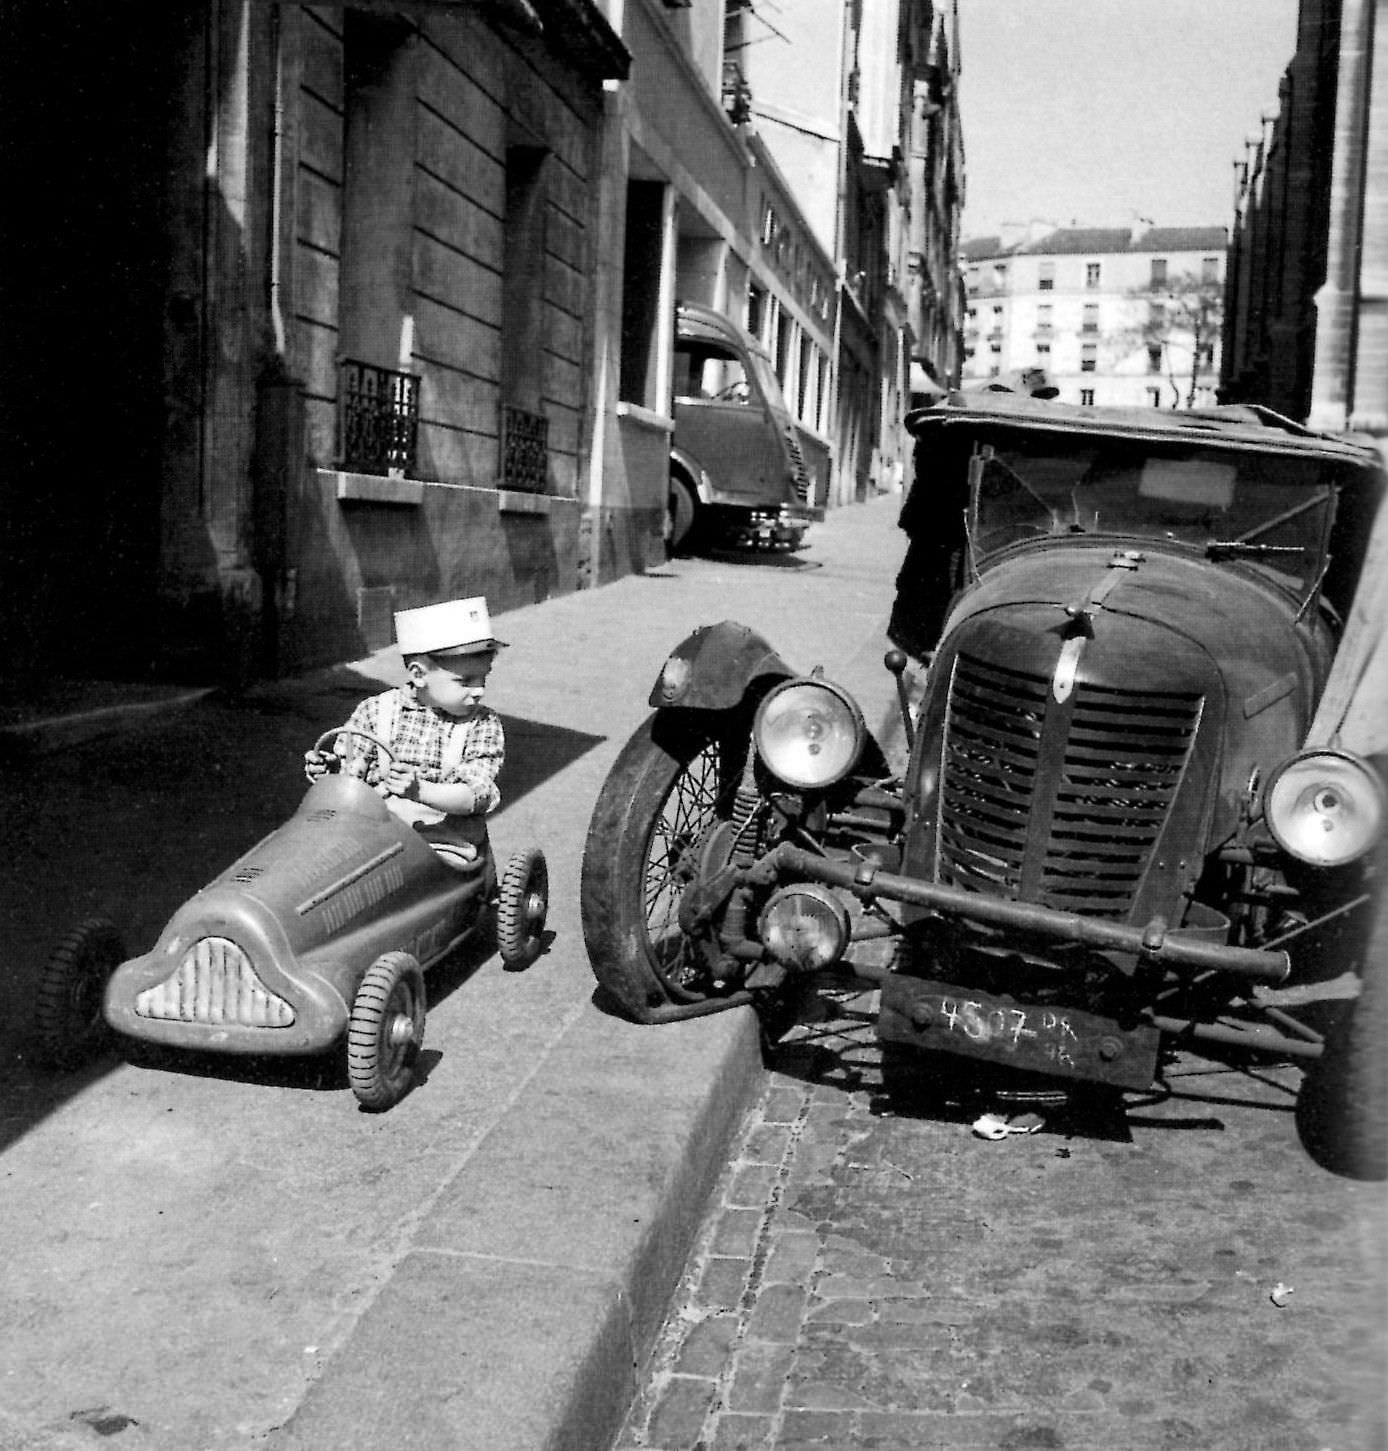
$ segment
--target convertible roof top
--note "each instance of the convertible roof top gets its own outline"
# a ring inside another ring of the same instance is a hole
[[[1361,467],[1379,468],[1379,457],[1374,449],[1339,437],[1317,433],[1258,405],[1226,405],[1185,411],[1074,405],[1008,391],[986,389],[954,392],[937,404],[908,413],[903,421],[916,438],[929,437],[937,428],[961,425],[967,427],[996,426],[1079,435],[1175,442],[1336,458]]]

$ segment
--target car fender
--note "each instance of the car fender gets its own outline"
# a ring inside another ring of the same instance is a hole
[[[672,446],[670,453],[670,472],[672,477],[678,474],[691,485],[699,503],[708,504],[714,501],[714,489],[709,476],[697,459],[687,450]]]
[[[728,709],[740,703],[755,683],[791,678],[800,673],[791,668],[765,638],[745,625],[730,620],[697,628],[674,648],[667,658],[649,696],[649,703],[656,708]]]

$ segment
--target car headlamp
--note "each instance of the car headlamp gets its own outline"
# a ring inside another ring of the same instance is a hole
[[[1382,833],[1385,816],[1385,792],[1377,774],[1361,759],[1340,751],[1314,750],[1301,753],[1282,764],[1270,775],[1263,798],[1265,820],[1279,847],[1298,859],[1320,867],[1340,866],[1357,860],[1372,848]]]
[[[788,785],[803,789],[823,788],[842,779],[857,762],[866,737],[862,715],[852,698],[840,688],[818,678],[799,678],[781,683],[765,697],[756,715],[753,736],[758,755],[773,774]]]
[[[850,937],[850,924],[846,907],[826,888],[818,884],[799,884],[778,890],[767,903],[761,915],[759,926],[761,940],[773,958],[793,969],[804,971],[823,970],[833,965],[842,955]]]

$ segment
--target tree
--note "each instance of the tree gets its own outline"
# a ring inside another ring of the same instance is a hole
[[[1150,356],[1159,359],[1159,368],[1173,389],[1172,407],[1194,407],[1201,378],[1212,370],[1215,346],[1221,334],[1223,319],[1223,281],[1186,272],[1135,290],[1130,296],[1145,305],[1143,318],[1137,331]]]

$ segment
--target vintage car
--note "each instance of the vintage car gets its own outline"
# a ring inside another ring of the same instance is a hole
[[[777,998],[803,973],[848,972],[880,982],[878,1033],[893,1071],[983,1077],[1016,1095],[1150,1089],[1170,1043],[1280,1055],[1304,1064],[1314,1094],[1327,1024],[1352,1008],[1366,965],[1363,940],[1386,801],[1378,762],[1335,744],[1308,745],[1384,483],[1376,454],[1248,407],[1176,414],[1085,408],[1003,394],[957,395],[906,420],[915,437],[915,478],[899,520],[909,539],[889,628],[909,762],[893,774],[854,700],[833,681],[794,670],[763,637],[731,621],[697,630],[670,653],[649,696],[655,711],[621,752],[592,814],[583,867],[582,920],[594,973],[610,998],[633,1018],[654,1023]]]
[[[344,1048],[348,1081],[364,1109],[387,1110],[409,1090],[425,1027],[424,971],[482,932],[492,932],[503,963],[514,969],[530,964],[542,948],[548,900],[548,873],[544,855],[534,847],[512,855],[499,881],[485,826],[479,819],[475,857],[446,864],[427,840],[389,811],[380,794],[348,770],[311,783],[294,815],[177,910],[149,952],[128,960],[117,929],[105,918],[83,922],[56,948],[41,976],[36,998],[35,1038],[38,1057],[55,1066],[71,1067],[106,1045],[111,1028],[123,1037],[175,1048],[249,1056],[309,1055]],[[324,734],[317,750],[341,736],[361,737],[391,758],[385,744],[344,726]]]
[[[809,524],[824,513],[814,502],[815,482],[807,462],[804,437],[786,405],[771,357],[752,337],[726,317],[711,309],[687,303],[677,308],[674,367],[673,434],[669,467],[669,546],[674,553],[706,546],[792,550],[798,547]]]

